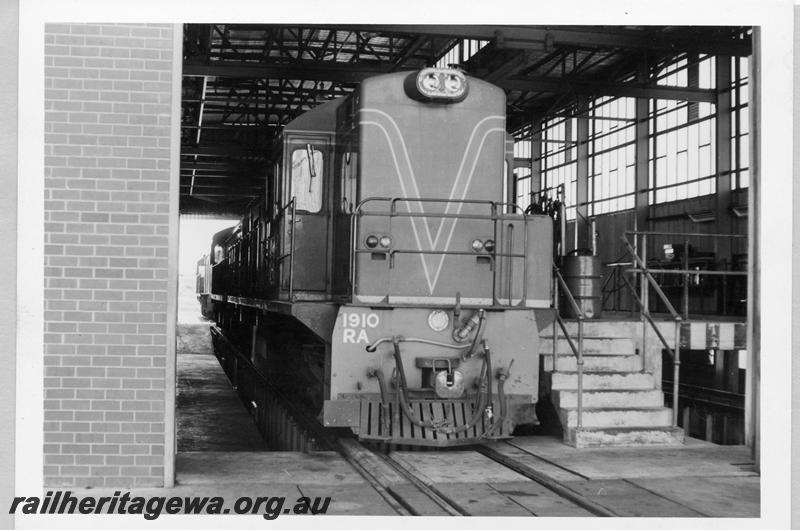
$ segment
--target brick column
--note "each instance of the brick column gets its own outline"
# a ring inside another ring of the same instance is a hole
[[[45,194],[44,477],[47,486],[91,486],[104,487],[158,486],[163,485],[165,442],[165,393],[167,353],[167,292],[173,32],[173,25],[47,24],[45,30]]]

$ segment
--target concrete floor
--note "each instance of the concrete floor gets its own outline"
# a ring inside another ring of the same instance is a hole
[[[330,452],[310,454],[270,451],[231,385],[214,355],[209,330],[210,323],[179,324],[177,361],[178,391],[176,402],[178,449],[176,461],[176,487],[166,490],[136,491],[138,495],[220,496],[226,499],[226,506],[241,496],[286,497],[286,506],[292,506],[299,497],[333,496],[328,513],[338,515],[394,515],[393,510],[339,454]]]
[[[241,496],[283,496],[289,503],[301,496],[333,496],[329,513],[344,515],[393,515],[392,509],[338,454],[325,452],[313,454],[269,452],[241,402],[236,395],[213,354],[207,323],[179,325],[178,384],[178,427],[177,486],[169,490],[152,490],[159,495],[216,495],[233,500]],[[621,516],[692,517],[758,517],[760,508],[760,476],[754,472],[749,450],[740,446],[720,446],[688,438],[684,447],[659,447],[574,449],[552,436],[526,436],[493,446]],[[591,515],[532,481],[470,450],[441,452],[414,451],[397,453],[407,466],[424,476],[447,496],[462,499],[472,515],[531,515],[581,517]]]
[[[176,414],[177,420],[178,452],[195,451],[264,451],[269,449],[231,385],[213,353],[208,323],[202,324],[182,324],[178,326],[177,382]]]
[[[760,513],[760,475],[754,471],[753,460],[749,449],[743,446],[721,446],[688,437],[683,447],[637,447],[578,449],[563,444],[559,439],[546,437],[519,437],[509,442],[515,447],[532,456],[538,469],[619,513],[632,516],[669,516],[758,517]]]

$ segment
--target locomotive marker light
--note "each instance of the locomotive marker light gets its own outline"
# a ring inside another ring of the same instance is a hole
[[[494,252],[495,248],[495,242],[491,239],[487,239],[484,243],[484,248],[487,252],[491,253]]]
[[[462,101],[466,98],[468,91],[468,82],[466,76],[460,71],[455,69],[427,68],[407,77],[404,86],[407,95],[413,99],[424,101],[433,101],[443,103],[454,103]]]
[[[434,310],[429,313],[428,319],[428,325],[433,331],[440,332],[446,329],[449,325],[449,318],[446,312],[442,310]]]
[[[376,248],[379,243],[378,237],[374,235],[370,235],[366,237],[365,243],[368,248]]]
[[[379,242],[380,246],[388,249],[391,245],[392,241],[390,236],[386,235],[384,235],[380,237]]]
[[[471,243],[471,249],[475,252],[479,252],[484,249],[484,242],[479,239],[474,239]]]

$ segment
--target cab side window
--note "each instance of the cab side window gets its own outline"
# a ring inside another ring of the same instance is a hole
[[[291,160],[291,179],[292,193],[296,201],[295,210],[311,213],[318,213],[322,207],[322,178],[324,174],[323,153],[309,144],[304,147],[293,150]]]

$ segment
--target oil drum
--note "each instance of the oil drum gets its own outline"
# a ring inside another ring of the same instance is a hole
[[[578,253],[573,253],[564,257],[562,263],[562,274],[567,285],[575,300],[587,319],[600,318],[602,301],[601,296],[601,281],[602,275],[600,259],[591,255],[582,255]],[[577,314],[566,296],[562,292],[561,313],[567,318],[577,318]]]

